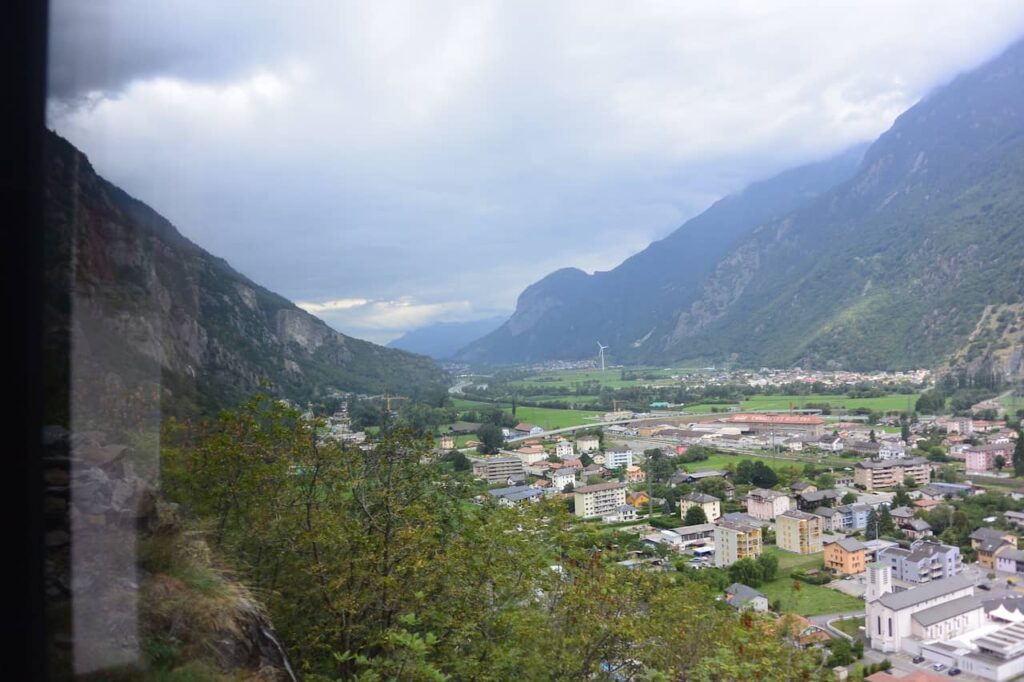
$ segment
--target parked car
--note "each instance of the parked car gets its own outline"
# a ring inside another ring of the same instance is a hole
[[[925,657],[923,656],[918,655],[911,660],[915,664],[919,664],[925,661]]]
[[[946,665],[942,663],[937,663],[932,666],[933,670],[937,671],[941,671],[945,669]]]
[[[991,588],[988,584],[982,583],[978,585],[978,588],[985,591],[989,591],[992,589]]]
[[[961,669],[954,667],[950,668],[947,674],[950,676],[956,676],[962,673]]]

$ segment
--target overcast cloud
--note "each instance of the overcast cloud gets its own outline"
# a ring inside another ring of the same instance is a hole
[[[351,2],[54,0],[52,14],[50,124],[87,153],[100,173],[167,216],[182,232],[256,281],[299,303],[346,333],[381,342],[433,321],[469,320],[511,310],[522,288],[559,267],[607,270],[728,192],[798,163],[816,160],[878,135],[928,90],[997,53],[1024,32],[1024,4],[1016,0],[951,1],[757,2]]]

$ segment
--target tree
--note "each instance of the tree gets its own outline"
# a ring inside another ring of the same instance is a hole
[[[706,478],[698,481],[695,487],[697,491],[714,496],[722,500],[726,499],[727,495],[727,484],[724,478],[715,477],[713,478]]]
[[[909,423],[905,418],[901,418],[901,438],[905,443],[909,445],[911,436],[911,431]]]
[[[488,423],[481,426],[478,430],[476,434],[481,441],[477,448],[479,453],[488,454],[496,454],[504,444],[504,439],[500,426]]]
[[[877,512],[872,509],[868,515],[865,531],[865,537],[869,540],[879,539],[881,530],[879,516]]]
[[[998,455],[994,458],[993,463],[999,473],[1006,465],[1006,458],[1002,455]]]
[[[869,441],[872,443],[876,443],[877,441],[876,433],[874,429],[871,429],[869,433]]]
[[[688,526],[709,523],[705,512],[701,506],[695,506],[688,507],[683,521],[683,525]]]
[[[903,486],[897,485],[895,489],[895,494],[892,502],[894,506],[899,507],[908,506],[913,502]]]
[[[846,492],[841,499],[841,504],[846,505],[856,503],[858,497],[856,493],[850,492]]]
[[[467,456],[459,450],[454,449],[447,452],[441,459],[441,461],[451,463],[455,471],[467,471],[472,469],[472,464]]]

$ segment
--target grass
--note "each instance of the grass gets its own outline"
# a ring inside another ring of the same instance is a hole
[[[816,395],[795,396],[791,395],[777,395],[755,396],[740,403],[740,410],[786,410],[792,408],[797,409],[808,403],[828,403],[835,408],[840,407],[849,410],[860,408],[866,408],[883,412],[912,410],[920,394],[892,394],[875,398],[850,398],[846,396]]]
[[[1024,410],[1024,396],[1015,396],[1007,394],[1001,397],[999,401],[1010,415],[1015,415],[1018,410]]]
[[[809,616],[858,610],[864,608],[864,601],[829,588],[796,581],[789,574],[794,570],[820,568],[822,561],[822,553],[807,555],[798,555],[770,546],[764,548],[764,553],[776,555],[779,560],[779,570],[777,579],[758,588],[770,601],[781,600],[782,610],[804,616]],[[798,582],[799,589],[794,589],[794,582]]]
[[[860,629],[864,624],[864,617],[858,618],[855,617],[838,620],[832,623],[832,626],[848,635],[852,637],[857,638],[862,636]]]
[[[584,425],[594,422],[594,418],[605,414],[600,411],[570,410],[517,406],[516,417],[519,421],[534,424],[548,430],[579,425]],[[454,399],[453,403],[457,410],[476,410],[490,408],[494,404],[462,399]],[[506,413],[511,414],[511,403],[499,403]]]

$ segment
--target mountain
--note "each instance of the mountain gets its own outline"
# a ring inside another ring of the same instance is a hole
[[[724,217],[729,236],[709,246],[705,231],[695,229],[730,204],[747,206],[754,187],[723,201],[612,271],[589,277],[578,271],[561,270],[526,289],[511,319],[497,331],[467,347],[460,355],[480,361],[506,362],[592,355],[595,339],[610,345],[613,360],[639,363],[697,359],[751,366],[802,366],[864,369],[936,366],[944,362],[992,362],[1008,375],[1022,373],[1020,335],[1024,297],[1024,78],[1024,40],[994,60],[936,90],[898,118],[892,127],[868,148],[858,166],[845,177],[839,171],[787,207],[782,201],[761,211],[750,210],[746,219]],[[642,272],[630,264],[640,259],[652,263],[666,264],[655,272]],[[681,287],[679,274],[667,271],[674,262],[676,268],[698,270]],[[777,188],[787,173],[759,186]],[[559,351],[557,338],[572,339]],[[647,293],[651,315],[642,311]]]
[[[424,355],[440,360],[452,358],[459,349],[476,339],[489,333],[501,325],[507,316],[497,316],[478,320],[463,322],[443,322],[433,324],[410,331],[400,337],[389,342],[386,346]]]
[[[597,342],[610,346],[608,356],[616,362],[634,361],[660,342],[669,331],[665,327],[680,308],[698,299],[703,282],[711,275],[717,262],[730,254],[758,225],[792,210],[853,175],[867,146],[857,146],[831,159],[789,170],[719,201],[663,239],[653,243],[612,270],[589,275],[575,268],[560,269],[527,288],[520,296],[513,316],[497,330],[459,351],[458,359],[483,362],[516,363],[555,359],[577,359],[595,355]]]
[[[431,359],[352,338],[338,332],[284,298],[265,289],[181,235],[173,225],[155,211],[96,174],[85,155],[55,133],[47,134],[45,218],[50,235],[47,268],[51,343],[69,343],[75,352],[70,367],[52,369],[54,380],[92,373],[94,387],[111,386],[158,387],[162,411],[173,413],[207,412],[232,405],[258,389],[301,401],[334,390],[369,393],[400,392],[404,395],[443,392],[447,376]],[[53,322],[73,310],[71,329]]]

